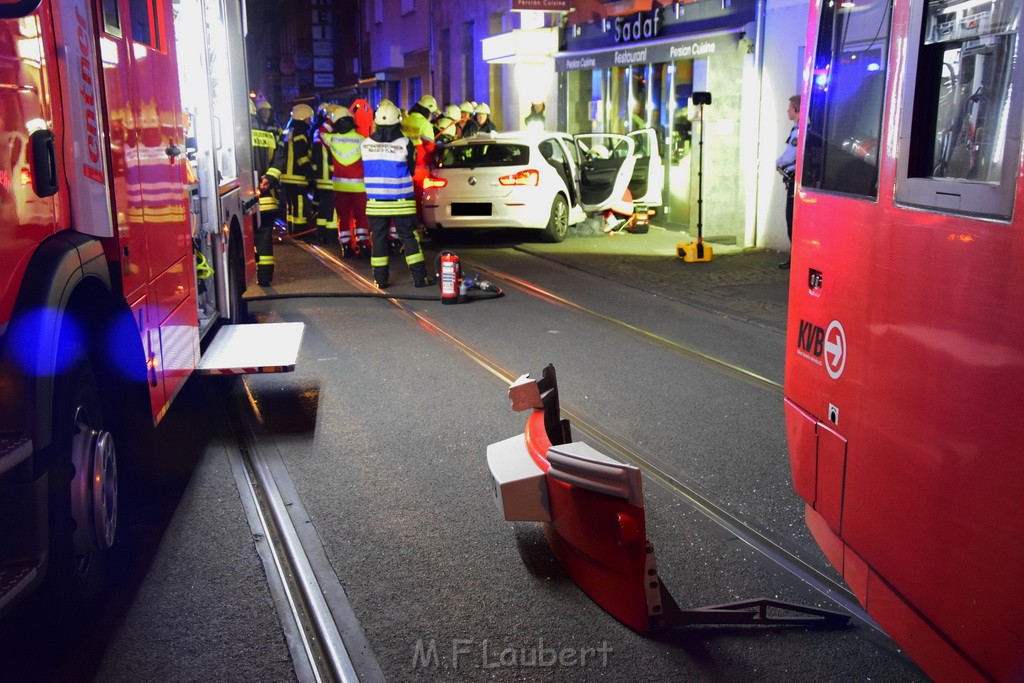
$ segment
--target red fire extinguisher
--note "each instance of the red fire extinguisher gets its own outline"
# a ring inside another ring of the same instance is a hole
[[[440,287],[441,300],[443,304],[454,304],[460,302],[465,296],[464,284],[459,257],[450,251],[443,251],[438,255],[440,262],[440,270],[438,276]]]

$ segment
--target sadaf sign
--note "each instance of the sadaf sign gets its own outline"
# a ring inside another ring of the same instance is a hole
[[[571,8],[571,0],[511,0],[511,11],[533,11],[556,12],[568,12]]]

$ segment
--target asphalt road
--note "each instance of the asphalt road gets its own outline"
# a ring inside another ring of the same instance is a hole
[[[602,611],[563,573],[535,523],[506,523],[494,505],[485,457],[487,445],[522,432],[526,415],[511,412],[506,382],[462,350],[386,301],[367,297],[254,302],[249,309],[258,320],[304,321],[307,326],[299,368],[293,374],[253,376],[245,380],[266,422],[262,447],[279,453],[303,509],[387,680],[555,680],[664,681],[925,680],[885,637],[861,623],[839,630],[749,627],[694,627],[657,639],[639,636]],[[538,374],[550,362],[558,369],[562,406],[618,436],[824,572],[830,570],[803,526],[801,503],[790,487],[780,393],[770,385],[782,382],[787,274],[777,270],[778,255],[761,252],[723,256],[708,264],[685,264],[663,253],[673,234],[572,237],[560,245],[471,236],[445,245],[506,289],[506,297],[451,307],[432,301],[406,301],[409,311],[426,317],[505,372]],[[295,676],[225,455],[223,434],[192,429],[178,477],[139,534],[118,602],[95,637],[43,673],[79,672],[85,680],[216,680],[283,681]],[[683,608],[763,596],[828,607],[829,603],[648,477],[644,482],[648,532],[664,584]],[[297,247],[282,245],[272,293],[353,291]],[[172,446],[209,407],[208,397],[223,385],[190,381],[188,404],[172,411],[178,429],[164,432]],[[553,304],[509,286],[495,273],[507,273],[578,305]],[[703,353],[762,375],[769,383],[741,381],[698,357]],[[417,294],[399,257],[392,262],[393,293]]]

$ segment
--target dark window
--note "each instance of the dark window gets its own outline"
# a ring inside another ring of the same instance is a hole
[[[164,51],[164,39],[162,23],[162,0],[129,0],[129,6],[132,38],[134,42],[146,45],[160,51]]]
[[[105,32],[116,37],[122,37],[120,18],[118,10],[118,0],[102,0],[102,9],[103,27]]]
[[[504,143],[492,143],[462,145],[452,145],[445,147],[439,163],[440,167],[455,168],[468,168],[525,165],[529,163],[529,147],[525,145]]]
[[[809,102],[802,105],[808,110],[802,181],[804,187],[877,198],[878,172],[878,153],[884,100],[891,18],[891,2],[887,0],[831,0],[822,3]]]

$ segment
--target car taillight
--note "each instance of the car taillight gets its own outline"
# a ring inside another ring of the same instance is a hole
[[[426,190],[434,188],[442,188],[446,186],[448,182],[448,179],[437,177],[429,176],[423,180],[423,189]]]
[[[539,171],[530,169],[518,172],[514,174],[503,176],[498,179],[500,184],[504,186],[525,185],[537,186],[539,183]]]

